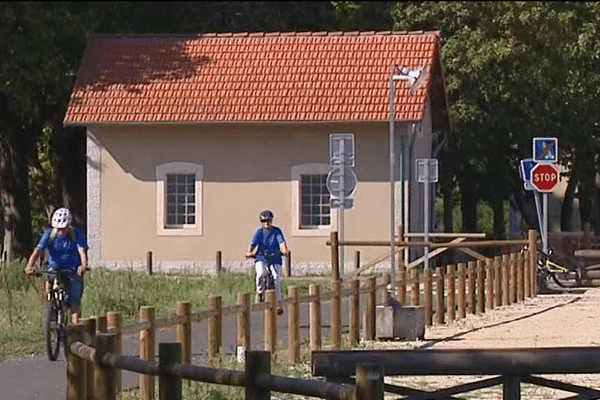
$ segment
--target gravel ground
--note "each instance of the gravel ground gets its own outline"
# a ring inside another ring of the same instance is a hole
[[[366,343],[366,348],[377,349],[402,349],[425,348],[434,349],[457,348],[516,348],[547,347],[600,346],[600,288],[574,288],[559,294],[544,294],[513,305],[499,307],[482,315],[469,315],[464,319],[446,324],[434,325],[427,328],[424,340],[375,342]],[[408,376],[406,377],[386,377],[384,382],[426,390],[441,389],[490,377],[484,376]],[[528,384],[521,384],[521,395],[523,399],[547,400],[567,397],[574,393]],[[544,378],[557,380],[600,390],[600,370],[598,374],[543,375]],[[502,399],[502,386],[496,386],[466,393],[458,398],[473,399]],[[396,394],[385,398],[399,398]]]

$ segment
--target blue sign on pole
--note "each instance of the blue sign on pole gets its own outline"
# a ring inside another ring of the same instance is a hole
[[[524,188],[527,190],[532,190],[534,189],[531,183],[531,170],[538,164],[531,158],[526,159],[522,159],[520,162],[519,169],[521,177],[524,183]]]
[[[546,138],[538,137],[533,139],[533,160],[540,163],[558,163],[558,138]]]

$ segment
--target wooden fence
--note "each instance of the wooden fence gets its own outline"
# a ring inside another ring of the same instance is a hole
[[[535,256],[537,239],[534,231],[530,231],[529,240],[463,242],[457,243],[428,243],[430,247],[462,248],[482,246],[529,245],[530,251],[507,254],[493,258],[424,270],[415,267],[408,269],[400,264],[397,276],[397,298],[402,305],[424,306],[427,324],[443,323],[463,318],[468,314],[483,313],[498,307],[522,301],[537,294]],[[157,329],[175,325],[177,341],[181,347],[181,363],[188,366],[191,362],[192,337],[191,332],[192,323],[208,320],[208,366],[214,366],[219,363],[222,344],[222,322],[224,316],[237,315],[237,347],[243,351],[251,351],[250,312],[264,311],[264,350],[274,354],[283,350],[278,348],[277,335],[276,292],[267,290],[265,303],[250,304],[250,293],[239,293],[237,304],[223,308],[220,295],[209,298],[209,309],[192,314],[189,302],[178,302],[175,315],[156,318],[154,307],[141,307],[139,322],[122,326],[120,314],[114,313],[82,320],[88,337],[103,333],[115,334],[115,354],[122,354],[122,335],[139,333],[139,360],[154,361],[155,335]],[[311,351],[322,350],[322,304],[330,302],[329,349],[340,350],[342,334],[342,298],[349,298],[348,343],[353,347],[360,341],[360,298],[365,295],[364,324],[361,337],[366,340],[376,340],[376,305],[390,303],[390,274],[380,276],[359,277],[343,282],[338,278],[331,281],[331,291],[322,294],[320,285],[310,285],[308,295],[300,296],[298,287],[288,287],[288,297],[280,303],[287,307],[288,327],[287,360],[291,365],[300,361],[300,304],[309,303],[309,347]],[[140,374],[140,399],[154,399],[155,374]],[[425,243],[398,242],[401,248]],[[115,373],[115,386],[120,390],[120,373]]]

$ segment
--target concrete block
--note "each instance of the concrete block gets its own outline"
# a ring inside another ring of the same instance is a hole
[[[424,307],[420,306],[403,306],[396,302],[391,305],[387,306],[382,305],[376,306],[376,339],[396,339],[415,340],[424,338],[425,330],[425,314]]]

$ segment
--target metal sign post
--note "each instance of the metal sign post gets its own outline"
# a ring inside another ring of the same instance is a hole
[[[353,208],[353,199],[349,198],[355,191],[357,179],[355,174],[352,168],[355,164],[354,149],[354,134],[350,133],[342,133],[338,134],[330,134],[330,164],[333,168],[327,176],[326,185],[331,194],[330,207],[338,209],[338,238],[342,243],[344,240],[345,225],[344,216],[346,208]],[[343,278],[344,274],[345,256],[345,249],[343,245],[340,245],[339,259],[340,265],[340,277]]]
[[[550,137],[535,137],[533,140],[533,160],[539,164],[554,164],[558,162],[559,151],[558,150],[558,139]],[[543,191],[542,217],[540,220],[539,201],[539,189],[535,187],[536,207],[538,210],[538,219],[540,222],[540,229],[542,241],[542,251],[547,254],[548,250],[548,191]],[[535,174],[534,168],[539,167],[536,165],[531,172]],[[557,171],[557,178],[560,179],[558,173]]]
[[[424,184],[424,242],[429,242],[429,217],[430,213],[429,190],[430,183],[438,181],[438,159],[432,159],[422,158],[420,159],[416,159],[417,181]],[[424,269],[429,269],[429,246],[424,246]]]

